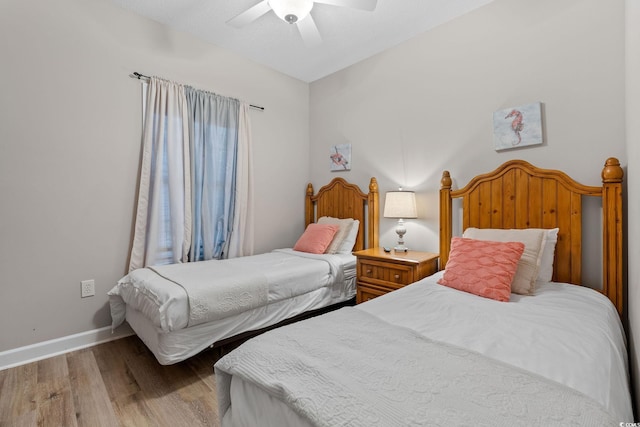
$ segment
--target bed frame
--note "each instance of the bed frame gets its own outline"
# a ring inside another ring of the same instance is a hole
[[[448,259],[453,230],[452,213],[452,198],[462,198],[462,225],[464,231],[467,227],[508,229],[537,228],[559,228],[558,239],[555,255],[553,280],[581,285],[582,215],[582,196],[593,196],[602,198],[602,240],[603,276],[601,292],[611,300],[621,316],[624,309],[623,268],[622,195],[623,171],[617,158],[608,158],[602,171],[602,186],[586,186],[577,182],[561,171],[538,168],[522,160],[508,161],[492,172],[476,176],[463,188],[452,191],[452,180],[448,171],[443,171],[440,194],[440,269],[444,268]]]
[[[378,246],[379,212],[379,196],[377,179],[373,176],[370,181],[368,194],[363,193],[358,186],[349,183],[341,178],[335,178],[328,184],[324,186],[314,196],[312,183],[308,184],[306,192],[305,209],[305,227],[314,222],[322,216],[329,216],[339,218],[352,218],[360,221],[360,226],[354,249],[356,251]],[[365,237],[365,228],[367,232]]]

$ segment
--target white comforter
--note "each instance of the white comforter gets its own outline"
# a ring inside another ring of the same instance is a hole
[[[212,260],[201,262],[154,266],[148,268],[163,278],[181,286],[187,294],[189,302],[189,327],[237,314],[266,304],[268,300],[268,284],[266,276],[257,269],[247,265],[239,266],[235,263]],[[132,283],[136,283],[136,276],[139,271],[133,271],[129,276]]]
[[[383,299],[375,299],[358,307],[390,323],[411,328],[427,337],[473,350],[493,358],[538,374],[574,388],[599,402],[623,420],[632,420],[627,363],[626,339],[617,311],[608,299],[598,292],[588,288],[563,283],[538,283],[535,296],[512,295],[509,303],[503,303],[452,289],[436,283],[442,271],[413,285],[389,294]]]
[[[357,306],[356,310],[367,312],[385,323],[412,330],[424,337],[480,353],[507,365],[516,367],[569,387],[587,396],[606,409],[616,423],[633,420],[629,389],[625,338],[616,310],[607,298],[593,290],[572,285],[552,283],[539,284],[536,296],[513,296],[510,303],[501,303],[441,286],[436,283],[441,272],[415,284]],[[242,419],[250,421],[255,413],[265,425],[310,425],[308,419],[299,418],[293,422],[286,420],[300,416],[281,400],[268,395],[251,379],[234,376],[232,380],[231,405],[225,417],[224,426],[243,425]],[[402,388],[402,384],[394,384],[391,377],[380,386]],[[377,330],[367,330],[365,334],[372,337],[377,334]],[[403,351],[405,347],[400,345],[394,350]],[[360,356],[366,358],[377,353],[370,353]],[[386,367],[394,369],[393,365],[386,363]]]
[[[468,350],[428,339],[412,330],[387,323],[363,311],[348,307],[318,318],[312,319],[249,341],[216,364],[216,371],[219,412],[224,415],[231,406],[231,375],[250,381],[282,402],[315,426],[394,427],[437,425],[522,426],[566,426],[599,427],[616,425],[616,419],[592,399],[568,387]]]
[[[316,255],[285,249],[281,249],[269,253],[220,261],[205,261],[197,263],[138,269],[123,277],[114,288],[109,291],[113,329],[124,321],[127,305],[141,312],[157,327],[166,332],[174,331],[205,322],[233,315],[260,306],[307,293],[344,280],[343,266],[353,260],[353,255]],[[248,282],[238,284],[231,271],[237,270]],[[222,268],[224,281],[218,280]],[[234,289],[236,297],[228,293]],[[226,288],[219,287],[225,282]],[[207,294],[208,287],[212,292]]]

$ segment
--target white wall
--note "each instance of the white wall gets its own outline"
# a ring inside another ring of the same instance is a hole
[[[636,415],[640,408],[640,266],[637,261],[640,260],[640,196],[640,174],[638,170],[640,166],[640,109],[640,2],[636,0],[626,0],[626,117],[626,134],[628,160],[627,183],[628,205],[627,203],[628,233],[628,303],[629,319],[628,330],[630,350],[630,364],[635,392]]]
[[[0,10],[0,180],[0,353],[1,351],[110,325],[106,293],[125,272],[135,206],[141,127],[140,84],[127,76],[133,71],[152,74],[265,106],[265,112],[251,111],[255,153],[256,251],[292,245],[303,229],[303,199],[308,178],[308,85],[117,7],[105,0],[3,0]],[[80,280],[96,279],[96,297],[80,299]]]
[[[450,169],[456,185],[463,184],[475,174],[493,169],[508,159],[521,158],[542,167],[562,169],[585,184],[598,185],[605,159],[614,155],[626,166],[624,121],[624,1],[574,0],[557,1],[497,0],[490,4],[414,38],[396,47],[311,84],[310,99],[311,176],[313,184],[325,182],[330,176],[327,158],[331,144],[352,143],[352,171],[342,173],[365,188],[370,175],[377,176],[382,193],[398,186],[417,191],[420,219],[408,223],[405,243],[411,248],[436,252],[438,248],[438,190],[442,170]],[[545,145],[495,152],[492,140],[492,113],[497,110],[538,101],[543,102]],[[393,219],[381,221],[381,245],[393,246],[396,239]]]

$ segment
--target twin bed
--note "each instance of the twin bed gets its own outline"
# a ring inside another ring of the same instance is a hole
[[[364,193],[356,186],[338,177],[315,193],[310,183],[307,188],[305,202],[305,226],[327,219],[331,222],[342,220],[340,227],[347,227],[333,253],[317,254],[285,249],[263,254],[220,261],[216,260],[161,266],[151,266],[130,272],[109,292],[113,329],[126,320],[162,365],[180,362],[211,346],[218,346],[250,336],[266,329],[353,303],[355,294],[356,261],[351,251],[378,246],[378,190],[375,178],[371,179],[368,193]]]
[[[440,272],[399,290],[367,302],[273,330],[252,339],[218,361],[215,365],[219,410],[222,426],[337,426],[500,425],[589,426],[617,425],[633,420],[629,386],[625,337],[619,316],[624,312],[622,265],[622,170],[617,159],[609,158],[602,172],[602,186],[583,186],[560,171],[541,169],[519,160],[510,161],[489,173],[477,176],[460,190],[452,190],[452,180],[448,172],[443,173],[440,195]],[[589,283],[600,291],[582,286],[583,235],[602,231],[602,283]],[[583,197],[601,197],[602,226],[583,225]],[[461,237],[454,236],[456,208],[452,199],[461,199]]]

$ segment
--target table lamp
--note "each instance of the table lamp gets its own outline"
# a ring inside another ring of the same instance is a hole
[[[398,245],[393,248],[397,252],[407,252],[408,248],[404,244],[403,236],[405,235],[406,231],[404,224],[404,219],[410,219],[417,218],[417,213],[415,197],[415,193],[411,191],[403,191],[401,188],[397,191],[391,191],[386,193],[385,198],[385,204],[383,216],[386,218],[398,218],[398,223],[396,228],[396,232],[398,235]]]

